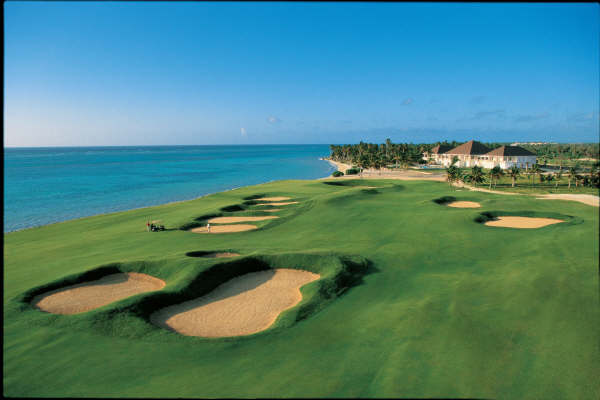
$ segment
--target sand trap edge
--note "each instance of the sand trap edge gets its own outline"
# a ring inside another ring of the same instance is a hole
[[[512,228],[519,229],[535,229],[566,222],[566,221],[554,218],[534,217],[512,216],[497,216],[496,218],[485,222],[484,225],[492,227]]]
[[[150,322],[159,327],[184,336],[198,337],[208,339],[241,337],[260,333],[269,329],[277,320],[282,313],[297,306],[304,299],[301,291],[302,287],[315,281],[321,279],[322,275],[307,270],[283,268],[276,268],[251,272],[236,276],[222,283],[209,292],[197,298],[188,300],[157,310],[149,316]],[[260,313],[262,307],[263,315],[250,321],[235,321],[240,325],[232,327],[223,326],[223,318],[234,318],[238,315],[248,318],[253,313]],[[290,275],[297,281],[288,287],[285,294],[281,293],[281,286]],[[209,320],[202,318],[198,321],[194,321],[194,313],[210,314]],[[271,306],[283,297],[286,304],[279,304],[275,310],[267,310],[266,306]],[[259,310],[256,309],[256,302],[252,303],[253,298],[259,298]],[[203,334],[198,333],[198,326],[202,327]],[[278,275],[283,281],[275,282]],[[256,279],[261,283],[255,284],[252,279]],[[218,326],[207,327],[212,323]],[[303,277],[293,276],[303,274]]]
[[[61,315],[70,315],[84,313],[139,294],[157,291],[163,289],[166,285],[165,281],[147,274],[134,272],[118,272],[105,275],[99,278],[68,285],[42,292],[32,297],[29,303],[38,310],[47,313]],[[97,295],[103,289],[108,292],[108,298]],[[120,285],[118,289],[122,294],[110,292]],[[121,281],[124,276],[128,277],[125,281]]]

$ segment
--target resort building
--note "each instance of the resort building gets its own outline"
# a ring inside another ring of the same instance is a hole
[[[536,155],[523,148],[516,146],[503,146],[492,150],[479,142],[473,140],[451,149],[446,149],[447,146],[438,145],[427,154],[427,159],[431,158],[436,163],[447,167],[451,164],[454,157],[459,159],[454,165],[458,167],[472,167],[476,165],[485,168],[492,168],[498,164],[502,169],[509,169],[514,165],[527,169],[536,163]]]
[[[503,169],[508,169],[515,165],[521,168],[527,169],[536,164],[537,158],[535,154],[519,146],[502,146],[491,151],[485,154],[480,165],[485,168],[492,168],[498,164]]]
[[[449,145],[437,145],[429,151],[423,153],[423,159],[429,161],[431,158],[433,161],[437,161],[439,155],[444,153],[449,150],[453,147]]]
[[[452,159],[456,156],[458,160],[454,165],[458,167],[471,167],[477,165],[481,166],[482,156],[492,150],[477,141],[472,140],[447,151],[440,155],[438,159],[441,164],[447,167],[452,163]]]

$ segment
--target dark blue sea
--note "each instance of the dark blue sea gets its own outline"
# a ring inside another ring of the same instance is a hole
[[[335,170],[329,163],[318,159],[329,155],[329,147],[325,145],[257,145],[253,146],[170,146],[35,148],[4,148],[4,232],[8,232],[82,217],[143,207],[196,198],[208,194],[250,185],[285,179],[313,179],[325,177]]]

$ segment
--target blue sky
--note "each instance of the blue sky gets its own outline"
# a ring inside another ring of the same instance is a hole
[[[599,109],[600,6],[594,4],[294,3],[265,3],[5,2],[4,145],[9,146],[317,143],[354,143],[359,141],[430,142],[439,140],[526,141],[598,141]]]

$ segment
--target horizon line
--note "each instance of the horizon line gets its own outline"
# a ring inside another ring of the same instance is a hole
[[[223,146],[286,146],[331,145],[341,145],[365,143],[376,143],[376,142],[360,141],[353,143],[295,143],[279,143],[275,144],[271,143],[247,144],[181,144],[137,145],[57,145],[35,146],[3,146],[4,149],[21,149],[62,148],[97,148],[120,147],[177,147],[210,146],[214,147]],[[511,140],[513,141],[487,142],[488,143],[500,143],[498,144],[511,143],[525,144],[532,143],[555,144],[595,144],[600,143],[600,141],[581,141],[569,142],[555,141],[551,142],[535,141],[525,141]],[[396,142],[392,141],[392,143],[427,144],[431,144],[436,142],[422,142],[418,143],[412,142]],[[437,142],[451,142],[452,140],[445,140]],[[454,140],[457,142],[463,142],[459,140]],[[472,139],[477,141],[484,142],[480,140]]]

